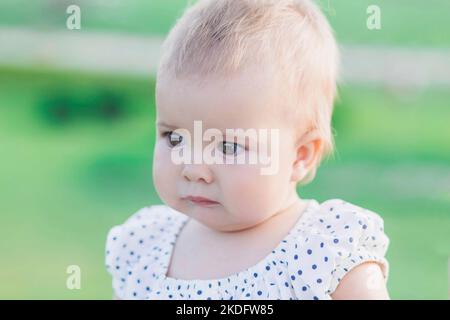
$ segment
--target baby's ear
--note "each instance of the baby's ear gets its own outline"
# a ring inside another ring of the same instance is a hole
[[[316,164],[323,146],[322,140],[316,130],[311,130],[306,133],[297,141],[295,149],[295,157],[293,165],[292,181],[297,182],[301,181],[307,176],[309,172],[315,168]]]

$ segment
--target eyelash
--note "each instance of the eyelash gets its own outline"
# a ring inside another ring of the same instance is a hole
[[[165,137],[169,134],[173,132],[174,131],[166,131],[161,133],[160,132],[160,136]]]
[[[161,133],[161,135],[164,139],[165,138],[172,133],[174,132],[172,131],[165,131]],[[242,147],[245,151],[249,151],[248,150],[247,146],[243,146],[236,143],[233,143],[236,145]],[[227,141],[222,141],[222,144],[227,143],[232,143]],[[230,155],[228,154],[223,154],[226,155]],[[174,147],[173,145],[172,147]]]

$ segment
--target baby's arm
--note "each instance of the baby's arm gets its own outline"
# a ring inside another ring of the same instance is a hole
[[[342,279],[337,288],[331,296],[333,299],[340,300],[367,300],[372,299],[389,300],[390,298],[386,286],[385,280],[380,266],[374,262],[366,262],[356,267],[347,273]]]

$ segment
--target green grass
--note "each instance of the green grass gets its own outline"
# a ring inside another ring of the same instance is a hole
[[[141,79],[95,75],[20,70],[0,68],[0,149],[1,153],[0,178],[0,246],[4,254],[0,276],[0,298],[110,299],[112,294],[110,279],[104,267],[104,248],[106,233],[114,225],[120,223],[140,207],[161,202],[153,188],[151,172],[154,135],[154,80],[145,78]],[[447,263],[450,245],[450,150],[448,146],[450,110],[448,106],[450,92],[434,89],[406,92],[389,90],[385,88],[343,87],[334,118],[337,152],[334,157],[323,163],[315,181],[299,190],[301,196],[321,201],[331,198],[341,198],[380,213],[385,220],[386,231],[392,241],[387,255],[391,265],[389,288],[393,298],[447,298]],[[127,112],[120,120],[106,121],[80,116],[65,124],[50,123],[38,112],[45,98],[54,93],[74,95],[77,103],[86,108],[98,91],[111,90],[125,96]],[[69,290],[65,287],[67,265],[80,265],[82,274],[81,290]]]
[[[369,44],[384,44],[414,46],[428,46],[449,47],[450,43],[448,20],[448,13],[450,9],[450,2],[445,0],[431,0],[427,1],[415,0],[317,0],[326,13],[340,41],[348,43]],[[112,1],[108,6],[106,1],[92,2],[84,0],[54,1],[2,0],[0,4],[0,25],[26,26],[34,28],[46,29],[50,28],[65,29],[67,16],[66,11],[67,5],[76,4],[81,7],[82,31],[108,31],[146,34],[165,35],[190,1],[192,4],[196,1],[178,0],[154,0],[150,1],[140,0]],[[378,5],[381,10],[382,30],[371,31],[366,28],[366,21],[368,16],[366,12],[368,5]]]

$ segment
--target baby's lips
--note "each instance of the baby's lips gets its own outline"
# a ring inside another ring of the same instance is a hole
[[[211,199],[199,196],[188,196],[183,198],[183,199],[193,201],[193,202],[204,203],[218,204],[218,202]]]

